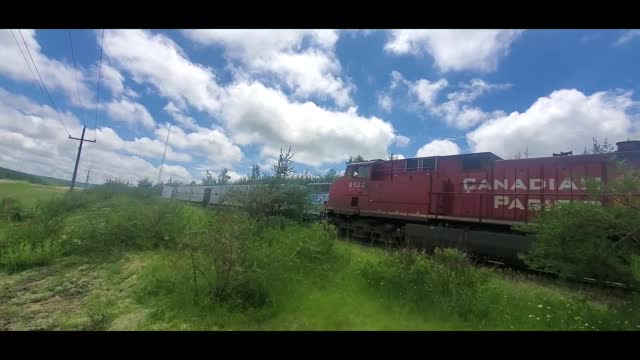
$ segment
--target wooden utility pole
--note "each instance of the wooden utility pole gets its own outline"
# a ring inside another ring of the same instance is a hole
[[[88,183],[90,172],[91,172],[91,168],[89,168],[87,172],[87,176],[85,182],[85,188],[88,188]]]
[[[169,124],[168,132],[167,135],[164,147],[164,150],[161,162],[157,184],[160,185],[161,181],[162,172],[163,170],[163,166],[165,158],[167,146],[169,138],[169,136],[172,124]]]
[[[81,138],[76,138],[69,135],[69,138],[75,140],[79,140],[80,142],[77,154],[72,180],[70,188],[70,191],[73,191],[77,174],[78,167],[82,149],[82,146],[84,142],[90,142],[94,143],[96,142],[95,138],[94,140],[85,140],[84,135],[85,137],[85,134],[86,126],[83,126],[83,128]]]

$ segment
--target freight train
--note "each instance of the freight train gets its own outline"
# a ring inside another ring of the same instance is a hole
[[[256,187],[261,185],[238,185],[231,184],[227,185],[218,185],[206,186],[202,185],[184,186],[164,186],[161,196],[162,198],[179,200],[202,204],[204,206],[236,206],[231,195],[233,193],[248,193]],[[327,201],[328,196],[331,183],[311,183],[306,185],[279,185],[282,186],[296,186],[306,189],[308,196],[307,200],[309,205],[306,215],[313,218],[323,216],[323,208]]]
[[[512,230],[514,225],[529,223],[534,220],[537,212],[549,209],[551,204],[578,201],[587,201],[605,205],[608,200],[606,196],[596,199],[591,198],[586,191],[586,179],[594,179],[606,183],[618,174],[621,161],[632,168],[640,169],[640,141],[617,142],[617,151],[603,154],[572,155],[568,153],[555,154],[551,157],[504,160],[490,152],[402,159],[398,160],[375,160],[348,164],[344,176],[332,183],[325,211],[327,219],[336,226],[341,235],[362,240],[430,249],[437,247],[450,247],[462,249],[471,254],[512,265],[522,265],[518,255],[528,250],[533,238]]]

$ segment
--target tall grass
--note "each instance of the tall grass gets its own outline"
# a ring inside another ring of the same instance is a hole
[[[508,281],[488,269],[475,267],[459,251],[437,249],[434,256],[427,256],[415,250],[401,250],[367,262],[361,267],[360,272],[372,291],[394,302],[404,303],[418,311],[435,311],[447,313],[479,329],[492,329],[507,330],[520,329],[543,330],[636,330],[640,323],[640,316],[637,312],[637,302],[630,301],[619,307],[614,307],[592,302],[586,297],[569,293],[565,294],[532,284],[528,281]]]
[[[19,271],[30,267],[49,264],[58,257],[68,254],[85,254],[98,252],[111,253],[128,249],[146,249],[171,246],[172,231],[170,218],[176,213],[180,205],[170,202],[165,203],[153,197],[146,191],[139,191],[119,183],[109,183],[104,186],[85,191],[69,193],[60,196],[38,201],[32,208],[23,208],[17,201],[5,202],[3,214],[8,214],[9,222],[0,236],[0,266],[10,271]]]

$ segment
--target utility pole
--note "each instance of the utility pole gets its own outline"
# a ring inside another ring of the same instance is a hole
[[[166,152],[169,136],[172,124],[169,124],[168,132],[167,135],[165,143],[164,150],[161,162],[157,184],[160,185],[163,168]]]
[[[75,184],[76,176],[82,149],[82,146],[84,142],[90,142],[94,143],[96,142],[95,138],[94,140],[85,140],[84,138],[85,134],[86,126],[83,126],[83,128],[81,138],[76,138],[69,135],[69,138],[75,140],[79,140],[80,142],[74,169],[72,180],[70,188],[70,191],[73,191]]]
[[[88,183],[89,177],[91,170],[91,168],[89,168],[87,172],[87,176],[85,182],[85,189],[88,188]]]

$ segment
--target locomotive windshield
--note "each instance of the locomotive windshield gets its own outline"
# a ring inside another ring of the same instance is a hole
[[[369,177],[370,169],[370,165],[362,165],[360,166],[349,166],[347,169],[346,174],[348,177],[365,179]]]

